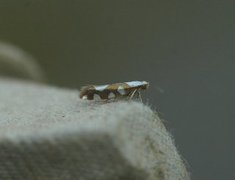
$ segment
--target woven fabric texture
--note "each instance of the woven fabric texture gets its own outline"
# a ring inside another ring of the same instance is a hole
[[[130,180],[134,179],[149,180],[185,180],[189,179],[189,175],[180,156],[177,151],[172,139],[159,118],[156,113],[146,106],[141,103],[130,101],[111,102],[111,103],[83,101],[78,98],[78,92],[75,90],[64,89],[26,82],[1,78],[0,81],[0,179],[39,180],[55,179],[56,180],[72,180],[76,179],[87,180],[114,180],[125,179]]]

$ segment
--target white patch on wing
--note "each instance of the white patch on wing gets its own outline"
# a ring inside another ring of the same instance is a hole
[[[143,85],[143,82],[141,81],[132,81],[130,82],[126,82],[126,84],[127,84],[131,87],[135,87]]]
[[[94,94],[94,100],[100,100],[101,99],[99,95],[98,94]]]
[[[148,82],[144,81],[142,81],[142,84],[145,85],[150,84]]]
[[[84,100],[88,99],[87,98],[87,95],[86,95],[81,98]]]
[[[110,94],[109,92],[108,98],[110,99],[115,98],[115,94],[111,92]]]
[[[125,93],[124,87],[123,86],[119,86],[117,91],[122,95],[126,94]]]
[[[98,91],[102,91],[108,87],[108,85],[102,85],[100,86],[95,86],[95,89]]]

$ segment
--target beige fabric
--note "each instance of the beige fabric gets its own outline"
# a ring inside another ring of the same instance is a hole
[[[157,115],[148,107],[140,103],[124,101],[109,103],[95,103],[78,99],[78,92],[74,90],[63,89],[25,82],[15,81],[7,79],[0,79],[0,179],[39,180],[53,179],[58,180],[62,179],[101,180],[130,179],[164,180],[185,180],[190,178],[175,147],[171,138]]]

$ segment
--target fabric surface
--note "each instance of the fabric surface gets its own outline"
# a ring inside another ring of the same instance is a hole
[[[62,179],[101,180],[129,179],[164,180],[181,180],[189,179],[189,175],[173,143],[172,139],[159,118],[150,108],[140,103],[132,101],[121,101],[108,103],[79,100],[77,90],[64,89],[26,82],[7,79],[0,79],[0,179],[10,179],[39,180],[54,179],[58,180]]]

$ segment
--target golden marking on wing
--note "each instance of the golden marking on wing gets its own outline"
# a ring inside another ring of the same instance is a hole
[[[113,91],[118,90],[119,87],[123,87],[123,89],[127,89],[131,87],[124,83],[114,83],[116,84],[112,84],[107,87],[108,90]]]

